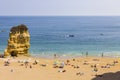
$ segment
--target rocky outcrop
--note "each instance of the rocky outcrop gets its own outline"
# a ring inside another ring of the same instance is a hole
[[[28,28],[26,27],[27,26],[22,24],[11,28],[9,35],[8,43],[7,47],[4,52],[4,56],[9,56],[9,55],[13,56],[22,55],[29,55],[29,52],[28,51],[30,47],[30,36],[28,30]]]

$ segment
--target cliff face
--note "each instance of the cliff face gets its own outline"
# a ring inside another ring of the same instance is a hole
[[[26,27],[27,26],[22,24],[11,28],[9,35],[8,43],[7,47],[4,52],[4,56],[9,56],[9,55],[13,56],[17,56],[18,54],[23,55],[28,55],[29,53],[28,52],[30,45],[30,36],[28,30],[28,28]]]

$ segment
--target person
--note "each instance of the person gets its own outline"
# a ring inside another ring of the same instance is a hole
[[[82,51],[82,55],[83,57],[83,53]]]
[[[60,64],[58,72],[66,72],[66,70],[64,70],[65,63],[63,62],[64,61],[60,62]]]
[[[55,61],[54,62],[53,67],[56,68],[58,68],[58,65],[59,61],[57,60]]]
[[[29,62],[27,60],[24,62],[26,69],[27,67]]]
[[[96,72],[99,70],[95,67],[94,70]]]
[[[67,66],[70,62],[70,60],[67,60]]]
[[[95,68],[98,66],[95,64],[94,67]]]
[[[61,62],[60,67],[60,68],[64,68],[65,63],[63,62]]]
[[[103,57],[104,56],[103,52],[101,56]]]
[[[56,56],[58,55],[54,54],[54,58],[58,57]]]
[[[86,58],[88,56],[88,52],[86,52]]]
[[[30,67],[31,68],[32,68],[31,64]]]
[[[12,72],[13,72],[13,69],[9,70]]]
[[[36,60],[33,62],[36,64],[38,64],[38,61]]]

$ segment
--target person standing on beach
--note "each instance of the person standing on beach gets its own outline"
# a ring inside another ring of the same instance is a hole
[[[103,52],[101,56],[104,57],[104,56]]]
[[[82,55],[83,57],[83,53],[82,51]]]
[[[88,56],[88,52],[86,52],[86,58]]]
[[[57,55],[55,53],[54,55],[54,59],[56,59]]]

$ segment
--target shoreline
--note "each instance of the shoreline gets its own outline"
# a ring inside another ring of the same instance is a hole
[[[65,59],[78,58],[82,58],[91,57],[104,58],[120,58],[120,54],[119,56],[117,55],[103,55],[103,57],[101,53],[101,55],[86,55],[88,56],[84,55],[75,55],[61,54],[56,54],[58,59]],[[53,54],[49,55],[45,55],[37,54],[30,54],[30,57],[36,58],[49,59],[54,59],[54,55]],[[0,54],[3,55],[1,52]],[[21,54],[20,56],[22,56]]]
[[[113,56],[109,55],[110,56],[106,55],[108,56],[104,55],[103,56],[101,55],[86,55],[88,56],[82,55],[84,56],[80,55],[68,55],[62,54],[64,55],[57,54],[59,55],[56,54],[58,59],[66,59],[77,58],[81,58],[92,57],[105,58],[120,58],[120,56],[115,55],[117,56],[115,56],[111,55]],[[40,54],[36,55],[31,55],[31,57],[38,58],[52,59],[54,59],[54,55],[46,55],[48,56],[44,55],[38,55]]]
[[[31,52],[29,52],[31,56],[35,57],[48,58],[53,58],[54,54],[58,55],[58,56],[63,58],[67,58],[71,57],[69,58],[74,57],[81,57],[86,56],[86,52],[87,53],[89,53],[87,55],[89,56],[101,57],[103,53],[104,58],[105,57],[120,57],[120,51],[96,51],[98,52],[94,51],[90,51],[76,52],[69,52],[63,53],[59,52],[61,53],[57,52],[34,52],[36,53],[29,51]],[[0,54],[4,54],[4,52],[0,52]]]

